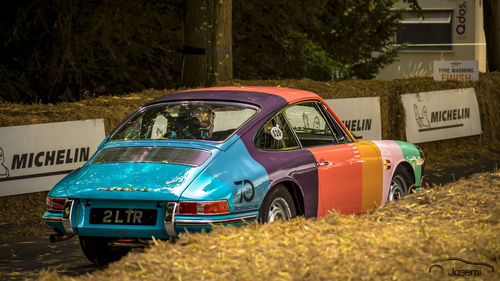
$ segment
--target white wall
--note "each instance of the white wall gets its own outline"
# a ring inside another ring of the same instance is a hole
[[[452,50],[440,51],[431,51],[427,50],[417,51],[401,51],[399,55],[399,61],[382,69],[376,78],[384,80],[388,80],[413,77],[419,77],[432,76],[433,72],[433,60],[478,60],[480,72],[486,72],[486,49],[483,25],[482,4],[482,0],[419,0],[419,3],[423,10],[453,10],[452,21],[452,41],[453,45]],[[460,15],[460,6],[466,5],[466,11],[464,16],[465,20],[457,17]],[[459,24],[465,24],[465,32],[459,35],[456,29]],[[398,3],[397,8],[402,8],[406,6]]]

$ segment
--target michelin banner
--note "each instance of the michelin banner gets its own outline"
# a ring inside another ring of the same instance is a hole
[[[380,97],[366,97],[364,98],[329,99],[325,100],[339,117],[354,136],[362,137],[363,140],[378,140],[382,139],[380,104]]]
[[[482,134],[480,121],[480,117],[478,104],[474,88],[467,88],[465,89],[458,89],[410,94],[405,94],[401,96],[406,115],[406,135],[407,141],[414,143],[419,143]]]
[[[73,170],[80,167],[90,158],[104,138],[104,124],[103,119],[93,119],[95,120],[74,121],[10,127],[0,127],[0,196],[3,196],[49,190],[61,179]]]

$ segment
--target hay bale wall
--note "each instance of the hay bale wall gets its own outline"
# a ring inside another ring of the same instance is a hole
[[[475,82],[442,82],[434,81],[430,78],[417,78],[388,81],[372,80],[349,80],[337,82],[320,82],[307,79],[297,80],[237,80],[221,83],[217,86],[249,86],[254,85],[287,87],[308,90],[316,93],[325,98],[343,98],[380,96],[381,100],[382,128],[382,135],[384,139],[392,139],[405,140],[405,114],[400,98],[401,94],[474,87],[478,99],[482,128],[484,133],[479,137],[472,137],[478,141],[489,141],[496,142],[500,132],[500,126],[495,125],[500,118],[500,72],[480,74],[480,80]],[[145,102],[169,93],[175,92],[177,90],[146,90],[141,92],[118,96],[103,96],[95,98],[91,98],[77,102],[52,104],[24,104],[4,103],[0,104],[0,126],[11,126],[86,119],[103,118],[105,122],[105,129],[107,134],[124,118],[132,111]],[[460,139],[446,141],[460,141]]]

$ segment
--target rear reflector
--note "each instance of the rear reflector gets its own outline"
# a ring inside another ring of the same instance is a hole
[[[197,208],[198,203],[196,202],[180,202],[179,205],[179,214],[196,214],[198,213]]]
[[[47,197],[46,200],[46,205],[47,211],[51,212],[60,213],[63,211],[66,200],[66,198],[55,198]]]

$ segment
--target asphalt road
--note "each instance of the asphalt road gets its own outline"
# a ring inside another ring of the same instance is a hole
[[[77,238],[72,238],[68,240],[56,243],[50,243],[48,239],[49,232],[33,237],[19,237],[7,239],[0,239],[0,280],[23,280],[26,278],[36,278],[41,270],[56,270],[64,275],[75,276],[93,272],[102,268],[95,265],[86,259],[80,248],[79,242]],[[454,181],[478,172],[492,171],[499,168],[500,160],[483,159],[477,161],[472,165],[460,167],[446,167],[434,170],[427,169],[425,172],[425,180],[429,185],[436,184],[443,184]]]
[[[27,277],[35,278],[41,270],[48,269],[54,269],[61,273],[73,276],[91,272],[100,269],[85,258],[81,250],[78,239],[74,238],[64,241],[56,243],[50,243],[48,239],[48,233],[39,236],[31,237],[21,237],[10,239],[0,239],[0,275],[1,280],[23,280]]]

